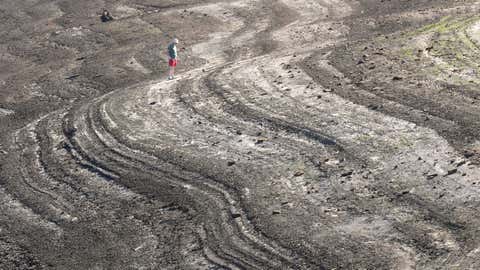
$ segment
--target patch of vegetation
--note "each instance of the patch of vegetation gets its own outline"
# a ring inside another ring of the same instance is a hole
[[[480,16],[464,17],[459,18],[451,16],[446,16],[436,23],[430,24],[404,35],[410,40],[409,45],[401,49],[398,53],[403,57],[409,59],[415,58],[415,51],[427,50],[427,55],[423,60],[428,61],[430,57],[434,58],[434,64],[424,69],[422,73],[450,83],[465,85],[466,81],[473,83],[478,83],[480,79],[476,77],[480,72],[479,66],[480,60],[480,45],[475,42],[469,35],[468,28],[480,20]],[[425,42],[421,39],[425,35],[432,36],[426,40],[429,44],[425,49]],[[471,71],[471,74],[464,74],[463,71]],[[418,42],[422,42],[420,46]]]

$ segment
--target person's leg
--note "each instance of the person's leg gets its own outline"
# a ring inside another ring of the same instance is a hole
[[[168,79],[172,79],[174,78],[174,74],[176,63],[175,59],[170,59],[169,62],[169,75]]]

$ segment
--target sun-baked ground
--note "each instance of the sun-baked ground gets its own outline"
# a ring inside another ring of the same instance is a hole
[[[443,0],[388,1],[354,0],[133,1],[3,1],[0,7],[0,139],[0,269],[480,269],[480,224],[479,107],[480,2]],[[174,36],[179,38],[180,63],[176,80],[166,81],[166,46]],[[99,13],[105,6],[116,19],[107,23],[100,22]]]

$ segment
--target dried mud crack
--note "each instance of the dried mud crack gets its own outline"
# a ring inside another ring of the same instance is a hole
[[[477,90],[480,44],[480,4],[475,1],[381,1],[362,0],[196,1],[169,1],[72,3],[63,1],[35,1],[35,5],[7,4],[0,8],[0,18],[7,22],[1,30],[0,56],[7,64],[0,64],[0,84],[7,89],[0,94],[0,162],[0,269],[480,269],[479,155]],[[159,52],[174,34],[181,39],[181,67],[175,80],[164,80],[166,58]],[[94,23],[94,4],[108,6],[117,20],[107,24]],[[26,27],[13,31],[24,20]]]

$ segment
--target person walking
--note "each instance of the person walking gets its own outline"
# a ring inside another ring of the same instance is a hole
[[[179,42],[177,38],[174,38],[170,44],[168,46],[169,66],[169,75],[168,79],[170,80],[174,79],[174,76],[175,68],[177,64],[177,48],[176,46],[178,43]]]

